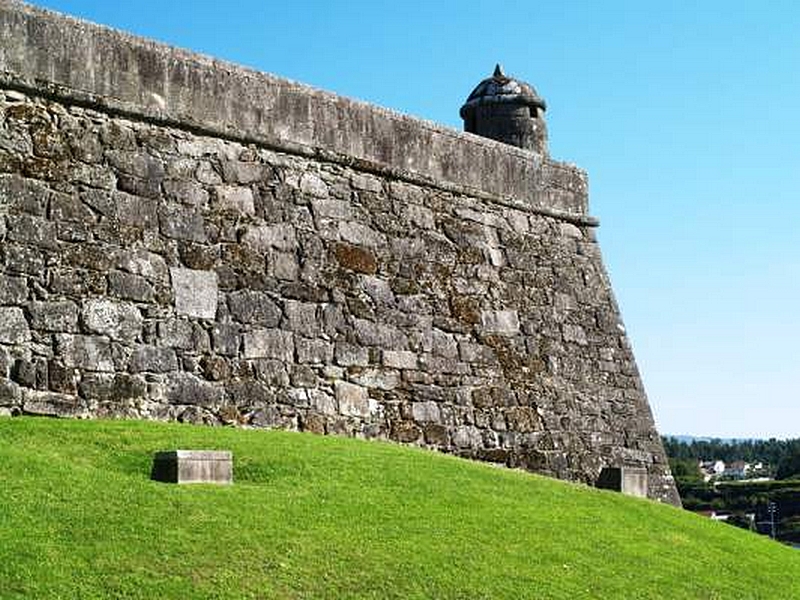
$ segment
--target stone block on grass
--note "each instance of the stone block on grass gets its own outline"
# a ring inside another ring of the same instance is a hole
[[[227,484],[233,484],[232,453],[228,451],[170,450],[155,453],[151,475],[151,479],[167,483],[188,484],[194,483]]]
[[[647,469],[642,467],[625,467],[606,467],[602,469],[596,485],[599,488],[617,491],[627,495],[646,498],[648,494],[648,480]]]

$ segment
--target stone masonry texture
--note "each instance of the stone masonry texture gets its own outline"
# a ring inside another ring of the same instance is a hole
[[[679,501],[594,236],[596,221],[587,215],[587,179],[581,170],[539,155],[37,9],[0,0],[0,413],[87,417],[129,417],[287,429],[392,440],[593,484],[605,466],[646,468],[650,498],[675,503]]]

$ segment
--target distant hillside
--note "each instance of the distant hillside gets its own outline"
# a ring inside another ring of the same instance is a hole
[[[428,452],[382,443],[281,432],[211,428],[124,421],[75,421],[0,418],[0,595],[4,599],[108,598],[121,599],[365,598],[382,599],[535,599],[800,598],[800,579],[786,575],[800,571],[800,553],[750,533],[664,505]],[[234,453],[236,483],[233,487],[177,486],[148,480],[152,452],[169,448],[231,449]]]
[[[778,479],[800,478],[800,439],[780,440],[775,439],[763,440],[723,440],[716,438],[707,441],[700,438],[693,438],[689,441],[684,441],[674,436],[664,436],[662,439],[665,451],[670,460],[673,473],[679,475],[693,463],[695,467],[698,460],[722,460],[728,463],[734,461],[744,461],[750,463],[763,463],[767,475],[774,476]],[[683,466],[679,468],[676,461],[684,462]],[[699,478],[699,472],[694,474]]]
[[[682,443],[703,442],[711,442],[713,441],[728,444],[733,444],[745,442],[754,442],[759,441],[763,438],[722,438],[710,436],[702,436],[682,435],[668,434],[661,437],[666,438],[670,438]]]

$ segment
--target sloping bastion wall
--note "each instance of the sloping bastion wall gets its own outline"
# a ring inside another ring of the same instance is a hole
[[[0,409],[5,414],[150,418],[293,429],[394,440],[594,484],[603,466],[646,467],[651,498],[679,502],[592,231],[597,222],[587,215],[587,182],[582,170],[533,153],[14,2],[3,1],[0,8]]]

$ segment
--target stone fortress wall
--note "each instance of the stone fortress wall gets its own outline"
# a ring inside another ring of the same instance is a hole
[[[583,171],[540,154],[450,129],[12,1],[0,0],[0,411],[9,414],[133,417],[282,428],[394,440],[594,484],[604,466],[646,467],[650,498],[679,503],[593,232],[597,222],[587,214],[587,181]]]

